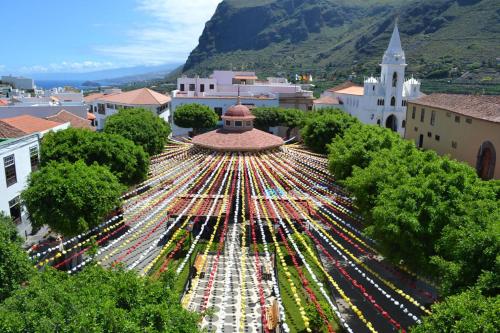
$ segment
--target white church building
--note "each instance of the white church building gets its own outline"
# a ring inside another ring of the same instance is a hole
[[[412,77],[405,80],[405,69],[407,65],[404,52],[401,45],[400,37],[397,25],[395,25],[388,47],[384,54],[381,66],[381,73],[380,78],[370,77],[364,80],[364,86],[358,86],[350,82],[341,85],[326,91],[322,94],[322,98],[329,97],[337,101],[332,106],[340,108],[352,115],[356,117],[362,122],[368,124],[376,124],[389,128],[403,136],[406,124],[406,106],[408,100],[417,98],[421,96],[420,87],[421,83]]]

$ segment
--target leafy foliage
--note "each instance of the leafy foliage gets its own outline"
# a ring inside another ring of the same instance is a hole
[[[28,183],[28,188],[22,193],[21,197],[30,215],[32,224],[36,227],[40,227],[46,224],[56,231],[66,236],[76,235],[98,225],[109,212],[120,204],[120,196],[124,188],[108,168],[95,164],[88,167],[82,160],[75,163],[64,162],[60,163],[52,162],[43,167],[37,172],[31,174]]]
[[[149,160],[148,156],[141,147],[136,145],[131,141],[119,135],[93,132],[88,130],[69,128],[67,130],[49,133],[44,136],[41,149],[41,157],[42,165],[46,165],[51,161],[62,161],[75,162],[82,159],[88,166],[96,162],[100,165],[106,166],[119,178],[121,182],[128,185],[132,185],[146,179],[149,165]]]
[[[301,131],[304,142],[309,148],[318,153],[327,153],[327,145],[331,143],[334,138],[338,136],[342,136],[346,130],[358,122],[357,119],[338,109],[325,109],[320,112],[311,113],[305,120],[305,124]]]
[[[482,295],[476,290],[471,290],[448,298],[444,302],[436,304],[432,308],[433,315],[424,318],[423,323],[410,331],[413,333],[426,333],[430,332],[437,333],[469,333],[500,332],[500,297],[486,297]]]
[[[276,107],[259,107],[252,110],[252,114],[257,118],[254,121],[254,126],[259,129],[266,131],[268,131],[270,127],[275,127],[281,125],[283,121],[282,111],[283,109]]]
[[[152,156],[163,151],[168,136],[171,132],[170,126],[162,119],[152,114],[149,110],[138,108],[122,109],[117,113],[107,118],[104,129],[105,133],[120,135],[132,141],[136,144],[142,146],[145,152]]]
[[[178,301],[178,296],[172,292],[172,275],[165,275],[161,281],[155,281],[138,277],[134,272],[112,271],[93,266],[74,276],[52,270],[36,275],[26,288],[19,290],[0,306],[0,331],[7,333],[22,332],[170,332],[187,333],[198,332],[198,315],[184,310]]]
[[[364,168],[368,166],[374,155],[382,149],[389,149],[395,145],[400,143],[400,139],[398,135],[388,129],[382,128],[378,126],[357,124],[346,131],[343,136],[337,137],[328,147],[330,155],[329,160],[329,167],[332,174],[339,180],[347,179],[352,173],[353,167]]]
[[[21,247],[22,242],[18,235],[15,227],[11,219],[3,215],[0,215],[0,301],[2,301],[20,287],[21,283],[28,280],[28,279],[34,272],[33,268],[25,252]]]
[[[217,114],[208,106],[195,103],[181,105],[176,108],[173,119],[175,124],[180,127],[185,128],[192,128],[195,134],[205,129],[209,129],[214,128],[217,124],[219,118]]]

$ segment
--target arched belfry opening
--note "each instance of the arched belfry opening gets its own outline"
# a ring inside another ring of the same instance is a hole
[[[391,100],[390,105],[393,106],[397,105],[396,104],[396,100],[394,96],[391,98]]]
[[[394,72],[392,80],[392,87],[396,87],[397,86],[398,76],[396,72]]]

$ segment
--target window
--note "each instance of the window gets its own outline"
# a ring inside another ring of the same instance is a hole
[[[414,127],[414,131],[417,132],[418,131],[418,127]]]
[[[113,104],[108,104],[110,103],[106,104],[106,107],[109,109],[115,109],[115,105]]]
[[[242,125],[242,121],[235,121],[235,126],[237,127],[241,127]]]
[[[247,127],[251,126],[251,121],[246,121],[246,125]]]
[[[230,126],[231,124],[232,123],[228,120],[226,120],[225,124],[226,126]]]
[[[432,133],[430,132],[428,132],[427,135],[430,139],[432,137]]]
[[[215,88],[214,84],[210,84],[209,87],[210,90],[214,90]]]
[[[457,142],[456,141],[452,141],[452,145],[451,143],[452,147],[452,148],[456,149],[457,147]]]
[[[421,110],[421,114],[420,121],[423,122],[424,122],[425,116],[425,110],[423,107]]]
[[[380,127],[381,121],[379,118],[377,121],[377,125],[379,125]]]
[[[455,119],[454,119],[456,123],[460,123],[460,116],[455,116]]]
[[[100,104],[99,102],[98,107],[98,113],[102,115],[105,115],[105,104]]]
[[[392,82],[392,87],[396,87],[398,78],[398,76],[396,72],[394,72]]]
[[[372,91],[375,91],[375,86],[372,86]]]
[[[4,157],[4,168],[7,187],[8,187],[16,183],[17,183],[17,178],[15,166],[15,158],[13,154],[6,157]]]
[[[466,118],[466,123],[471,124],[472,123],[472,119],[470,118]]]
[[[203,92],[201,93],[205,92],[205,85],[204,84],[200,84],[200,92]]]
[[[396,102],[396,101],[395,97],[393,97],[392,96],[391,101],[390,105],[392,106],[395,106]]]
[[[194,84],[189,84],[189,91],[195,91],[196,87],[196,85]]]
[[[440,141],[440,136],[439,135],[435,135],[435,139],[436,141]]]
[[[97,111],[97,106],[94,106],[93,108],[93,112],[96,113]]]
[[[415,119],[416,113],[416,108],[417,107],[413,106],[412,111],[412,119]]]
[[[451,113],[449,112],[447,112],[446,115],[447,117],[451,117]]]
[[[407,104],[407,101],[406,100],[402,100],[402,105],[404,108]]]
[[[184,92],[185,90],[185,84],[180,84],[180,91]]]
[[[430,123],[433,127],[435,125],[435,121],[436,113],[433,109],[431,112],[431,116]]]
[[[402,123],[402,128],[405,128],[406,126],[406,120],[403,120]]]
[[[13,223],[20,224],[21,222],[21,213],[20,202],[20,198],[21,197],[17,196],[16,197],[9,201],[9,207],[11,219],[15,222]]]
[[[32,171],[36,171],[38,169],[39,161],[39,153],[38,146],[33,146],[29,148],[30,154],[31,169]]]

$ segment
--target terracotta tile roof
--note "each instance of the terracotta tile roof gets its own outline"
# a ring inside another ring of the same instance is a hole
[[[349,87],[335,91],[336,93],[340,94],[355,95],[360,96],[364,95],[364,87],[360,86],[351,86]]]
[[[84,100],[86,103],[90,103],[107,95],[103,93],[94,93],[92,94],[87,95],[89,96],[84,97]]]
[[[97,100],[108,103],[115,103],[133,105],[162,105],[167,103],[171,101],[170,97],[156,92],[150,89],[145,88],[135,90],[116,94],[103,96]]]
[[[59,123],[65,123],[69,122],[73,128],[78,128],[95,129],[90,125],[90,121],[86,119],[80,117],[65,110],[61,110],[60,112],[55,115],[47,117],[45,119]]]
[[[193,138],[192,142],[196,145],[205,148],[221,151],[260,151],[278,147],[284,144],[284,142],[280,137],[255,129],[243,132],[239,132],[225,131],[221,129],[199,135]]]
[[[331,88],[326,91],[332,92],[335,92],[339,90],[340,90],[354,86],[358,86],[356,84],[351,81],[347,81],[341,84]]]
[[[5,106],[9,105],[9,101],[6,99],[0,99],[0,106]]]
[[[9,125],[27,134],[45,131],[61,125],[61,123],[40,118],[29,115],[23,115],[11,118],[6,118],[0,119],[0,121]]]
[[[339,99],[334,97],[328,96],[323,96],[313,101],[314,104],[326,104],[335,105],[339,105],[340,103]]]
[[[440,94],[436,93],[420,97],[409,102],[429,107],[442,109],[475,118],[493,122],[500,122],[500,95],[470,95],[448,94]]]
[[[0,120],[0,138],[14,138],[21,137],[28,134],[21,130],[11,125]]]
[[[253,75],[237,75],[233,77],[235,78],[233,79],[240,80],[256,80],[258,79],[257,76]]]
[[[87,120],[95,120],[96,118],[96,117],[93,113],[89,112],[87,112]]]

